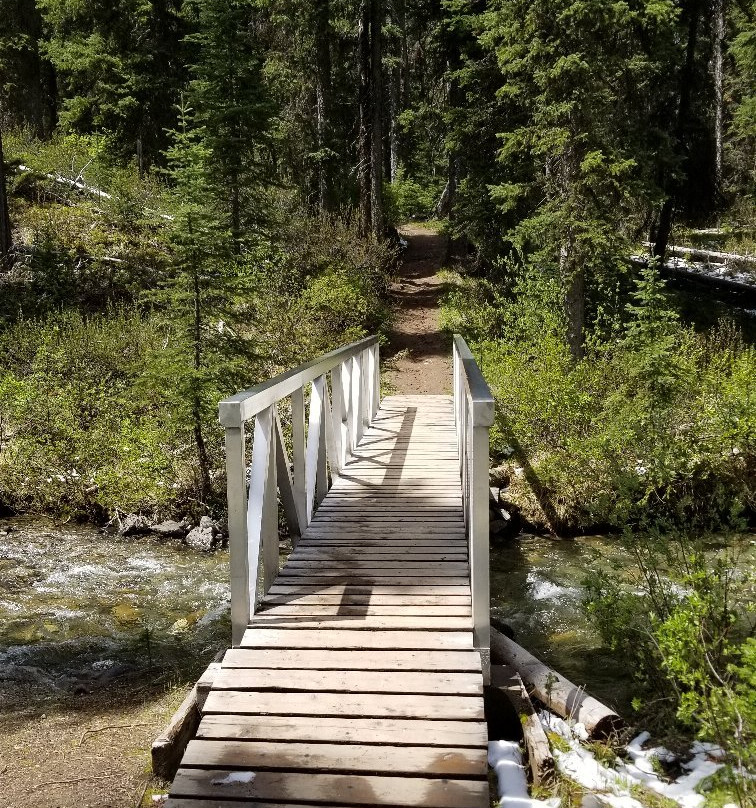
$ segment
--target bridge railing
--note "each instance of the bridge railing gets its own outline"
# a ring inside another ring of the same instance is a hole
[[[472,599],[472,611],[475,647],[480,651],[485,675],[487,680],[490,663],[490,592],[489,567],[489,431],[494,421],[494,400],[487,383],[464,339],[459,335],[454,335],[453,374],[454,407],[463,495],[463,506],[468,544]]]
[[[336,477],[378,410],[380,389],[378,337],[372,336],[338,349],[220,402],[219,419],[225,430],[231,587],[232,643],[238,646],[259,600],[258,581],[262,567],[262,595],[266,594],[277,575],[279,566],[278,492],[294,544],[311,520],[315,506],[321,502],[329,489],[329,470],[331,479]],[[289,458],[279,415],[279,402],[290,398],[292,458]],[[246,430],[251,421],[253,426],[251,465],[248,472]]]

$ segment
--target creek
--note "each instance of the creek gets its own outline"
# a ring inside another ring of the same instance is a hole
[[[0,519],[0,701],[24,695],[68,695],[80,688],[91,689],[115,676],[146,668],[184,670],[194,661],[206,661],[228,636],[228,555],[225,551],[210,555],[188,549],[179,542],[140,537],[128,538],[106,536],[93,527],[55,524],[30,518]]]
[[[228,552],[209,554],[189,550],[179,542],[146,537],[122,538],[103,535],[94,527],[63,525],[27,518],[0,520],[0,700],[25,695],[71,694],[78,687],[97,687],[97,682],[138,668],[185,670],[190,662],[201,665],[228,642]],[[566,542],[526,534],[491,549],[492,615],[511,625],[519,642],[577,684],[584,684],[593,695],[624,712],[631,696],[630,673],[620,657],[606,650],[585,614],[583,581],[588,571],[597,568],[617,570],[628,582],[633,580],[634,561],[617,537],[593,536]],[[747,560],[751,565],[755,554],[752,541]]]

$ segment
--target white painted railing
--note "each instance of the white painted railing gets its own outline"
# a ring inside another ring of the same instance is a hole
[[[464,339],[455,334],[453,354],[454,407],[463,495],[463,505],[468,544],[471,583],[474,644],[481,654],[485,681],[489,681],[490,667],[490,592],[489,567],[489,431],[494,421],[494,400],[487,384]]]
[[[372,336],[332,352],[222,401],[219,406],[219,420],[225,428],[231,582],[232,643],[237,647],[258,603],[258,581],[262,567],[262,595],[267,592],[278,573],[279,559],[278,519],[278,492],[294,544],[311,520],[315,506],[321,502],[329,489],[329,477],[334,480],[378,410],[380,391],[378,338]],[[279,401],[290,397],[292,452],[291,464],[287,453],[278,412]],[[254,419],[251,469],[247,480],[246,424]],[[308,422],[305,430],[305,392],[310,387]]]

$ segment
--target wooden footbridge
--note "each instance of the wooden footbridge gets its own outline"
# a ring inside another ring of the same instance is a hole
[[[233,638],[203,708],[198,732],[189,744],[170,791],[169,808],[237,808],[241,806],[425,806],[429,808],[482,808],[489,805],[483,696],[489,668],[488,491],[488,431],[493,419],[493,398],[462,338],[454,338],[453,396],[391,396],[380,401],[378,341],[374,336],[336,351],[220,403],[220,419],[226,430]],[[278,528],[279,499],[293,537],[293,550],[280,566]],[[252,462],[248,468],[246,429],[253,421]]]

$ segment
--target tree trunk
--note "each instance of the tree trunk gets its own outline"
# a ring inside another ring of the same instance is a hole
[[[203,422],[202,415],[201,392],[199,388],[199,372],[203,365],[202,319],[203,315],[200,276],[200,257],[194,253],[191,259],[193,306],[192,331],[193,351],[192,363],[194,372],[192,410],[192,424],[197,454],[198,467],[200,482],[200,499],[205,502],[210,492],[210,464],[202,430]],[[191,216],[187,221],[189,236],[193,236]]]
[[[713,73],[715,104],[714,137],[715,145],[715,186],[717,194],[721,194],[723,183],[723,110],[724,106],[723,95],[723,83],[724,77],[723,60],[724,56],[723,51],[725,35],[725,26],[726,0],[714,0],[713,6]]]
[[[4,265],[8,259],[9,254],[12,246],[12,236],[8,205],[6,186],[5,167],[2,140],[2,133],[0,130],[0,265]]]
[[[676,151],[681,157],[685,155],[684,139],[688,128],[695,66],[695,55],[699,29],[701,0],[691,0],[689,7],[688,30],[686,48],[686,57],[680,75],[679,101],[675,131]],[[653,256],[663,262],[673,223],[676,198],[680,195],[681,183],[679,179],[671,181],[668,196],[661,209],[653,252]],[[680,169],[685,171],[685,161]]]
[[[398,118],[400,110],[400,68],[398,64],[392,69],[390,83],[390,106],[389,129],[389,179],[392,183],[396,180],[399,163],[399,157]]]
[[[567,319],[567,340],[572,359],[576,362],[583,358],[583,348],[585,309],[585,275],[582,267],[576,266],[574,260],[574,246],[569,235],[567,240],[562,246],[560,252],[560,273],[564,290],[565,311]]]
[[[370,0],[371,80],[370,95],[371,109],[371,230],[373,238],[377,240],[383,238],[384,228],[383,195],[383,102],[382,36],[383,6],[382,0]]]
[[[371,128],[370,87],[371,83],[370,66],[370,0],[361,0],[358,35],[359,69],[359,111],[358,156],[359,212],[360,233],[364,237],[368,237],[371,229]]]
[[[586,693],[583,687],[577,686],[547,666],[516,643],[492,627],[491,632],[491,657],[493,662],[510,666],[519,674],[526,686],[530,687],[538,699],[554,712],[565,718],[572,718],[583,724],[592,739],[608,737],[624,725],[619,715]]]
[[[317,147],[319,154],[317,173],[317,189],[318,207],[322,212],[330,208],[331,185],[328,159],[323,158],[323,154],[329,146],[328,125],[330,118],[331,77],[332,71],[330,51],[330,7],[329,0],[316,0],[314,11],[314,22],[316,49],[316,129]]]
[[[17,124],[28,126],[38,138],[44,138],[50,135],[55,122],[54,76],[51,65],[41,57],[38,43],[42,41],[42,19],[35,0],[19,0],[16,4],[19,30],[24,34],[20,41],[15,43],[16,47],[15,58],[18,87],[14,88],[11,96],[12,102],[10,111],[12,118]]]

